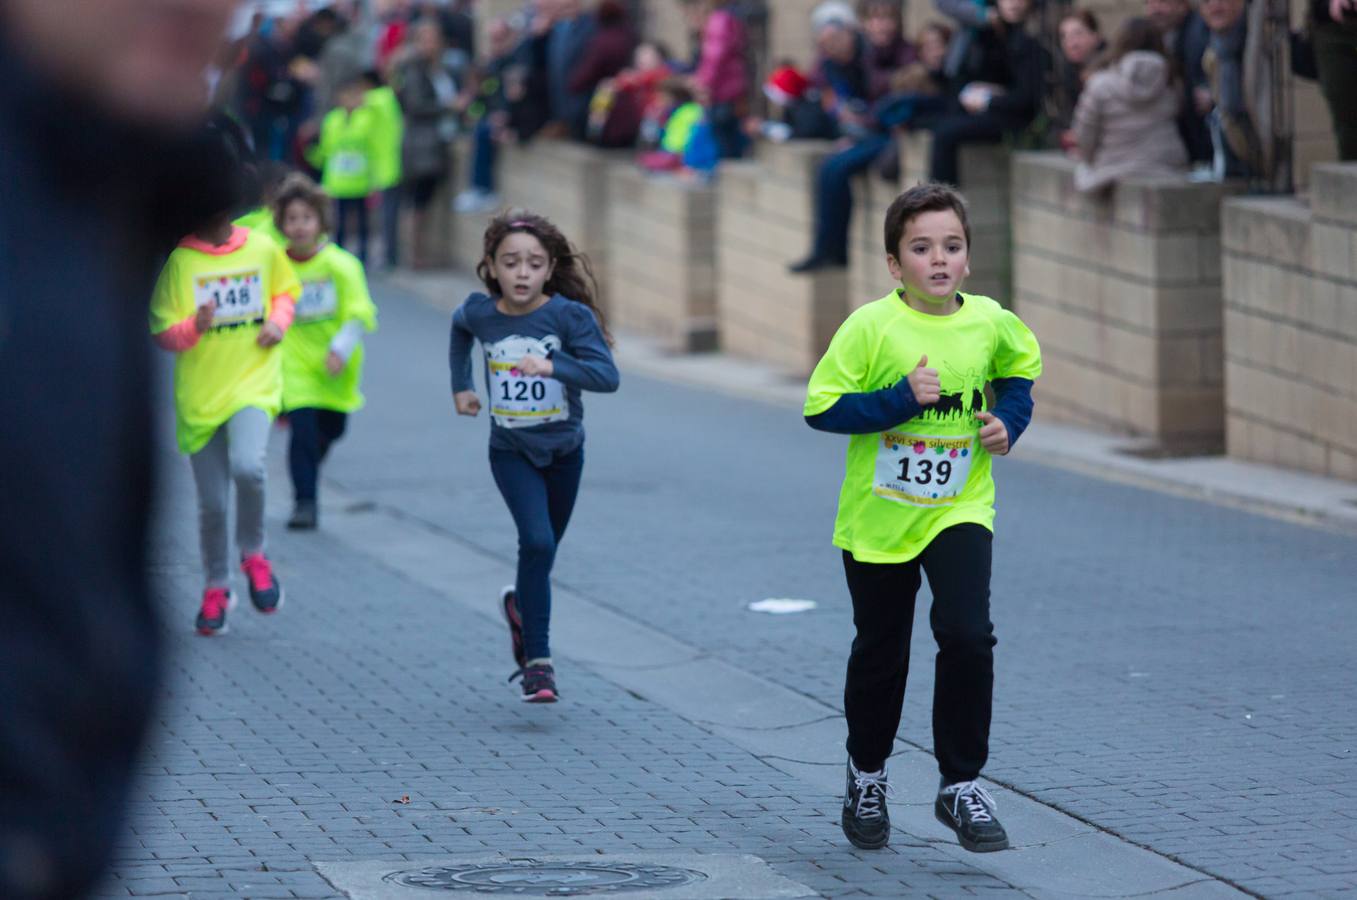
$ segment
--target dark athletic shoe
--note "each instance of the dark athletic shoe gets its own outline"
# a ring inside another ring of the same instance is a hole
[[[318,526],[318,508],[315,500],[303,500],[296,503],[293,513],[286,526],[289,530],[315,530]]]
[[[856,847],[869,850],[880,849],[888,843],[890,832],[890,823],[886,800],[890,791],[885,768],[876,773],[863,773],[858,770],[849,758],[847,770],[847,782],[841,819],[842,830],[849,841]]]
[[[228,612],[234,608],[236,601],[235,596],[225,588],[207,588],[204,593],[200,611],[196,620],[196,629],[199,635],[209,636],[224,634],[229,630],[226,621]]]
[[[522,668],[510,676],[510,681],[522,677],[522,692],[521,701],[529,703],[556,703],[559,697],[554,675],[554,668],[550,665],[540,665]]]
[[[989,852],[1009,848],[1009,841],[1005,830],[995,816],[996,804],[992,797],[974,781],[967,781],[941,787],[935,802],[935,815],[939,822],[952,829],[963,847],[974,852]]]
[[[515,586],[509,585],[502,589],[500,597],[500,609],[510,632],[513,657],[520,670],[525,668],[527,661],[522,620],[518,605],[518,600]]]
[[[272,571],[270,561],[261,553],[257,553],[242,559],[241,568],[245,572],[251,600],[258,612],[269,614],[276,612],[283,602],[284,594],[279,581]]]

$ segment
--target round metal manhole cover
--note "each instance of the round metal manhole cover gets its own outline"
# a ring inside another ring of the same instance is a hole
[[[384,880],[407,886],[434,890],[534,897],[572,897],[660,890],[706,880],[706,873],[668,866],[625,863],[595,863],[522,861],[515,862],[433,867],[394,873]]]

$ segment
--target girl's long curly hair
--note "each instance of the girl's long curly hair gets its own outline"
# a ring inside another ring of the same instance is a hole
[[[596,317],[606,340],[610,346],[614,343],[604,315],[597,304],[598,286],[588,258],[577,250],[557,227],[541,215],[522,209],[511,209],[492,218],[484,234],[483,253],[475,272],[492,296],[500,296],[503,292],[490,264],[503,240],[512,233],[525,233],[534,236],[542,245],[555,269],[542,289],[547,295],[558,294],[589,307]]]

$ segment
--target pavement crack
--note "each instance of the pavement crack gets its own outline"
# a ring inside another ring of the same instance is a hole
[[[789,730],[804,727],[826,721],[842,719],[843,715],[828,714],[821,717],[802,722],[772,726],[751,726],[727,724],[710,720],[696,719],[690,719],[693,723],[706,726],[749,732],[775,732]]]

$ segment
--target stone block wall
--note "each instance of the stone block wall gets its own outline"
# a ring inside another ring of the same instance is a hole
[[[611,175],[612,200],[607,213],[609,255],[608,286],[613,322],[617,328],[632,330],[658,338],[669,349],[683,352],[715,349],[717,342],[716,292],[716,195],[712,185],[671,176],[650,176],[636,168],[618,166]]]
[[[884,296],[898,285],[892,278],[887,268],[883,236],[885,215],[888,208],[901,191],[900,182],[884,180],[872,170],[854,179],[852,187],[854,201],[849,243],[849,306],[853,309]]]
[[[1242,198],[1226,201],[1223,214],[1225,324],[1225,387],[1227,452],[1234,457],[1357,481],[1357,164],[1316,166],[1311,208],[1292,198]]]
[[[721,348],[732,354],[769,363],[793,374],[804,375],[812,369],[847,312],[847,271],[835,268],[808,275],[792,275],[787,270],[787,264],[803,255],[812,231],[814,169],[831,148],[829,142],[802,141],[760,146],[757,159],[722,163],[716,186],[717,224],[717,314]]]
[[[1035,391],[1042,415],[1140,436],[1170,450],[1217,450],[1224,444],[1224,413],[1221,280],[1220,203],[1229,187],[1174,178],[1124,181],[1110,196],[1086,196],[1073,188],[1074,163],[1057,153],[1017,153],[1013,168],[1014,309],[1034,331],[1043,347],[1044,373]]]

